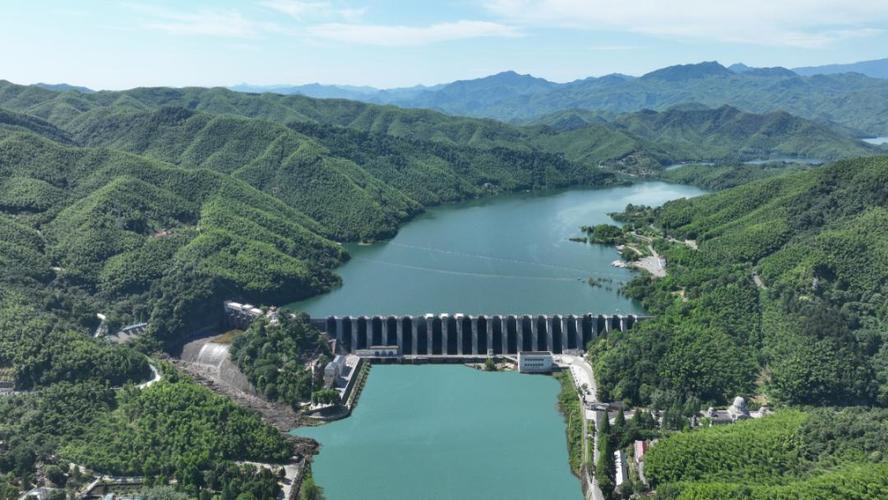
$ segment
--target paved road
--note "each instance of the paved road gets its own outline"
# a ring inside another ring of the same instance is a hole
[[[155,383],[161,380],[161,375],[157,369],[153,364],[149,364],[149,367],[152,373],[152,379],[138,385],[137,387],[140,389],[144,389],[149,387]]]
[[[583,416],[593,403],[597,403],[597,386],[591,365],[581,356],[567,355],[554,355],[554,360],[558,366],[569,369],[577,389],[582,406]],[[587,484],[587,500],[604,500],[603,494],[598,486],[597,480],[588,473],[584,479]],[[588,459],[588,450],[587,445],[589,432],[587,419],[583,417],[583,452],[584,460]],[[597,444],[598,434],[594,433],[593,462],[597,455],[598,448]]]
[[[581,387],[586,386],[585,397],[586,404],[597,402],[597,386],[591,365],[586,361],[584,357],[575,355],[560,354],[553,356],[557,365],[563,368],[569,368],[579,391]]]

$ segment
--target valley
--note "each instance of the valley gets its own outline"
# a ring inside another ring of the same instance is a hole
[[[0,499],[48,489],[59,499],[107,489],[117,496],[144,490],[146,498],[261,499],[283,495],[306,500],[364,498],[628,498],[654,494],[662,498],[878,497],[886,490],[884,408],[888,403],[888,274],[887,80],[855,73],[816,73],[705,62],[661,68],[639,76],[609,75],[559,83],[513,72],[431,86],[380,91],[366,87],[152,87],[95,91],[75,85],[0,84]],[[393,317],[430,315],[419,329]],[[348,335],[329,326],[348,315]],[[201,361],[237,383],[202,370]],[[556,375],[490,372],[538,370]],[[199,355],[208,344],[212,364]]]

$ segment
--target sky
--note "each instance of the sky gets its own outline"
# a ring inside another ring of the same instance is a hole
[[[459,0],[444,2],[425,0],[211,0],[202,1],[2,0],[0,12],[0,78],[19,83],[68,83],[98,89],[122,89],[140,86],[227,86],[242,83],[262,85],[314,83],[364,85],[386,88],[448,82],[512,70],[560,82],[613,73],[638,75],[668,65],[714,60],[728,65],[739,61],[752,66],[801,66],[850,62],[888,57],[888,0]]]

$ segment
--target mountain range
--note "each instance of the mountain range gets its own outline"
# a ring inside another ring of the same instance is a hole
[[[631,114],[611,112],[561,111],[520,126],[487,119],[454,116],[424,109],[409,109],[336,99],[316,99],[295,95],[241,93],[219,88],[143,88],[117,92],[103,91],[94,93],[54,92],[37,87],[0,82],[0,107],[48,121],[66,131],[83,130],[85,122],[112,115],[125,115],[155,111],[165,107],[177,107],[193,111],[257,119],[300,130],[307,134],[330,135],[321,127],[337,127],[374,136],[383,135],[418,143],[431,142],[443,146],[490,151],[506,149],[523,153],[561,154],[567,160],[597,167],[604,165],[620,170],[639,168],[648,172],[655,171],[660,165],[689,160],[725,161],[762,159],[791,156],[825,160],[874,154],[881,149],[852,138],[853,131],[835,125],[816,122],[781,112],[756,114],[729,107],[712,108],[696,103],[674,106],[659,112],[647,111]],[[694,68],[699,71],[719,71],[719,67]]]
[[[885,149],[854,139],[863,130],[878,130],[882,81],[855,74],[802,77],[782,68],[753,68],[708,63],[668,67],[638,78],[616,75],[562,85],[514,72],[432,88],[400,89],[401,95],[425,109],[269,92],[247,93],[221,88],[149,88],[95,92],[66,85],[17,85],[0,80],[0,379],[25,394],[0,397],[5,454],[0,454],[0,497],[18,498],[37,475],[66,477],[60,465],[74,463],[104,474],[176,478],[176,486],[205,496],[234,460],[278,464],[295,451],[250,413],[198,386],[165,361],[147,361],[141,352],[178,351],[183,340],[223,320],[223,299],[277,305],[323,293],[341,283],[334,269],[349,258],[344,242],[390,238],[404,222],[432,205],[506,192],[626,184],[643,175],[662,176],[666,164],[684,161],[703,162],[671,172],[699,173],[698,184],[713,170],[729,170],[712,188],[745,185],[692,199],[672,201],[656,209],[631,204],[620,218],[646,234],[663,234],[653,244],[670,262],[669,278],[656,280],[641,275],[621,289],[654,316],[628,332],[614,331],[590,344],[601,400],[622,400],[662,409],[665,428],[687,426],[682,408],[704,408],[740,394],[764,395],[782,404],[888,405],[888,347],[883,337],[888,238]],[[750,449],[748,433],[731,439],[732,449],[697,461],[699,446],[676,455],[675,462],[733,467],[749,449],[757,453],[729,492],[708,497],[740,496],[754,478],[776,488],[788,479],[805,482],[822,465],[849,463],[871,474],[814,475],[806,495],[819,498],[839,485],[861,499],[884,484],[883,441],[827,408],[821,430],[765,436]],[[274,399],[312,376],[302,366],[314,334],[300,328],[272,334],[261,320],[245,334],[257,341],[239,361],[262,368],[249,373],[264,397]],[[782,167],[732,167],[738,161],[786,157],[851,160],[772,175]],[[91,334],[145,321],[148,330],[129,346],[109,344]],[[280,349],[268,338],[283,337],[298,344],[271,362],[264,354]],[[286,385],[266,382],[266,373],[291,373],[303,374]],[[512,123],[467,116],[476,110],[513,116]],[[879,408],[865,424],[878,430],[887,413]],[[853,442],[814,461],[810,452]],[[374,96],[372,89],[345,87],[334,91]],[[158,365],[150,390],[135,388]],[[760,497],[800,496],[772,488]],[[254,483],[249,465],[236,481]],[[310,396],[307,382],[290,405]],[[613,427],[628,433],[639,419]],[[247,496],[271,499],[272,491]],[[579,405],[571,391],[561,397]],[[782,109],[794,105],[804,117]]]
[[[859,73],[874,78],[888,79],[888,58],[879,59],[845,64],[835,64],[794,68],[793,71],[798,74],[805,76],[810,76],[820,74]]]
[[[44,282],[58,278],[86,296],[83,300],[117,304],[111,314],[128,319],[139,313],[170,333],[183,328],[167,307],[192,308],[158,301],[156,312],[143,303],[170,294],[209,305],[208,293],[279,302],[318,293],[338,283],[331,269],[348,257],[334,241],[369,240],[392,236],[401,223],[431,205],[481,196],[491,192],[587,185],[596,186],[625,182],[623,175],[657,174],[665,164],[691,160],[728,161],[786,156],[815,156],[821,159],[874,155],[881,150],[843,134],[843,130],[780,112],[753,115],[728,106],[713,109],[697,104],[604,117],[577,111],[568,127],[563,122],[518,126],[485,119],[458,117],[427,110],[405,109],[350,101],[270,94],[252,95],[219,88],[143,88],[117,92],[55,91],[0,81],[0,219],[18,239],[0,246],[0,263],[17,262],[15,278]],[[201,284],[193,291],[172,290],[192,281]]]
[[[401,107],[431,109],[454,115],[488,118],[518,123],[531,121],[545,115],[566,110],[589,110],[608,113],[636,112],[644,109],[665,110],[684,103],[697,102],[713,108],[729,105],[748,112],[761,113],[785,111],[801,117],[826,123],[835,123],[852,130],[859,136],[888,135],[888,81],[855,73],[804,76],[785,68],[752,68],[739,63],[727,68],[715,61],[662,68],[639,77],[617,74],[588,78],[567,83],[558,83],[509,71],[477,79],[454,82],[433,87],[416,87],[386,90],[318,85],[273,88],[275,93],[300,94],[316,97],[348,99],[380,104],[392,104]],[[237,90],[263,91],[267,89],[239,86]]]

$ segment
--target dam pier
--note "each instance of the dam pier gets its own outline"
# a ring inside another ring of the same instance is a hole
[[[310,319],[311,324],[336,342],[336,352],[340,354],[365,352],[369,350],[379,351],[375,357],[386,357],[394,355],[432,357],[480,357],[510,355],[528,351],[547,351],[557,354],[585,349],[587,343],[612,331],[626,331],[647,316],[630,315],[576,314],[558,315],[467,315],[458,314],[437,314],[389,316],[334,316]],[[225,302],[226,315],[230,324],[243,328],[264,313],[253,305]]]
[[[516,354],[521,351],[549,351],[558,355],[566,351],[583,350],[588,342],[615,330],[626,331],[642,318],[634,315],[596,315],[592,314],[572,315],[498,315],[427,314],[420,316],[332,316],[325,318],[312,318],[310,323],[336,341],[337,349],[342,352],[356,352],[380,346],[397,346],[403,356],[482,356]]]
[[[493,315],[427,314],[419,316],[332,316],[325,318],[312,318],[310,323],[336,341],[338,351],[345,353],[385,346],[397,346],[403,356],[458,356],[462,357],[518,354],[522,351],[549,351],[556,354],[583,349],[588,342],[615,330],[626,331],[645,317],[633,315],[599,315],[591,314],[573,315]]]

